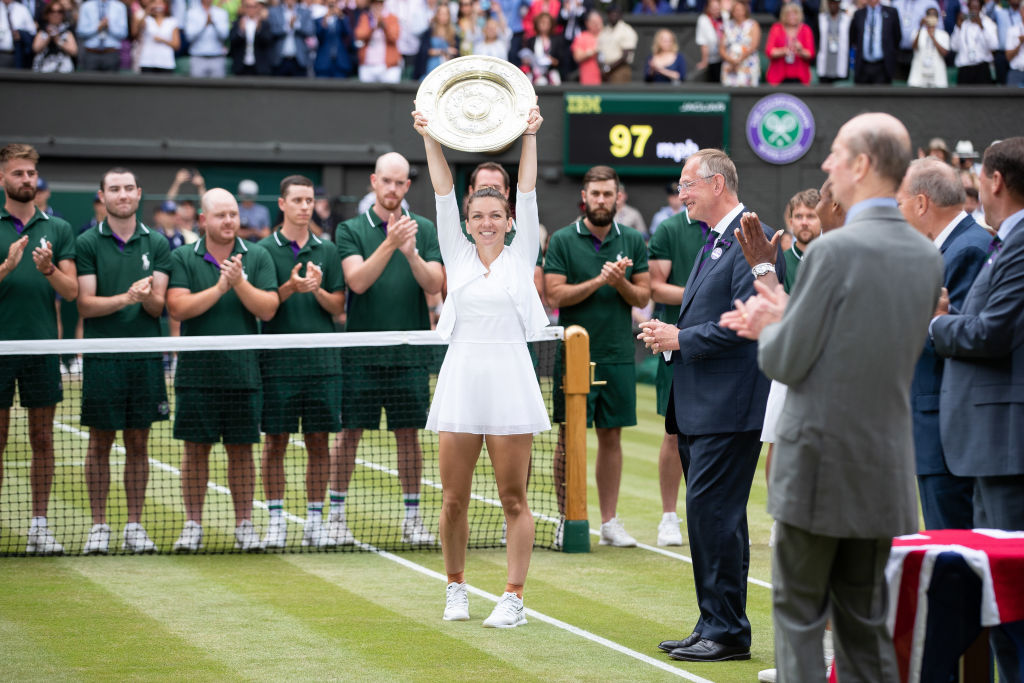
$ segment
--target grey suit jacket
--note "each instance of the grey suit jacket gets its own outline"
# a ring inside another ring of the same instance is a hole
[[[984,266],[969,291],[961,315],[940,316],[931,326],[936,353],[948,357],[940,399],[940,420],[942,443],[950,471],[961,476],[996,476],[1024,474],[1024,222],[1014,227],[999,253]]]
[[[758,360],[765,374],[790,386],[779,421],[770,481],[768,509],[773,518],[816,534],[844,538],[880,538],[917,531],[918,521],[909,391],[913,373],[941,287],[943,272],[942,258],[931,242],[912,229],[894,207],[872,207],[859,212],[845,227],[818,238],[808,249],[783,320],[761,331]]]

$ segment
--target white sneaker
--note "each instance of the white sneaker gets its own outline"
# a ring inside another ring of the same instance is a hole
[[[129,523],[125,525],[123,532],[123,541],[121,549],[127,551],[137,554],[146,553],[152,553],[157,551],[157,546],[148,536],[145,530],[140,523]]]
[[[198,523],[191,520],[187,520],[179,537],[173,546],[173,552],[195,552],[203,548],[202,542],[203,532],[202,526]]]
[[[670,516],[664,516],[658,527],[657,546],[682,546],[683,540],[680,528],[680,521],[675,513],[669,513]]]
[[[302,547],[311,547],[320,548],[328,545],[328,538],[321,519],[307,519],[304,525]]]
[[[92,524],[92,526],[82,551],[83,555],[100,554],[108,554],[110,529],[108,524],[102,523]]]
[[[234,533],[235,539],[234,549],[250,552],[261,550],[262,546],[258,533],[250,520],[243,520],[236,528]]]
[[[283,516],[270,517],[269,524],[260,546],[265,549],[282,549],[286,547],[287,531],[287,521]],[[240,547],[236,542],[236,548]]]
[[[402,523],[402,542],[414,545],[431,545],[435,543],[435,537],[429,533],[423,524],[422,520],[418,515],[414,517],[404,519]]]
[[[327,537],[326,546],[347,545],[354,545],[357,541],[347,525],[344,512],[334,512],[329,515],[326,537]]]
[[[776,683],[777,677],[777,671],[774,667],[770,669],[763,670],[758,673],[758,683]]]
[[[33,554],[53,555],[54,554],[63,554],[64,548],[54,537],[47,526],[37,526],[29,530],[26,553]]]
[[[447,585],[446,592],[446,604],[444,612],[443,619],[449,621],[465,621],[470,619],[468,601],[467,585],[463,583],[452,582]]]
[[[496,628],[513,628],[527,623],[524,614],[523,600],[514,593],[505,591],[489,617],[483,623],[483,627]]]
[[[82,368],[82,363],[80,357],[74,356],[68,365],[68,370],[69,374],[74,375],[81,374]]]
[[[637,541],[626,532],[621,522],[617,517],[614,517],[606,523],[602,523],[600,529],[600,545],[610,545],[616,547],[636,547]]]
[[[554,539],[551,547],[555,550],[562,550],[564,542],[564,533],[565,519],[564,515],[560,517],[556,527]]]

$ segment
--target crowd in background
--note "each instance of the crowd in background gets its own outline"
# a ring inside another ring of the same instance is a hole
[[[1019,0],[640,0],[620,3],[601,0],[265,0],[0,0],[0,68],[31,69],[40,72],[110,71],[189,74],[196,77],[235,75],[354,78],[367,83],[418,80],[448,59],[467,55],[496,56],[517,65],[538,85],[577,82],[586,85],[627,82],[641,77],[647,82],[674,83],[691,80],[735,86],[846,81],[881,84],[900,82],[923,87],[947,87],[952,73],[957,84],[1024,84],[1024,14]],[[698,12],[695,42],[701,58],[689,71],[676,33],[666,27],[656,31],[646,63],[634,70],[639,38],[626,17]],[[779,20],[764,26],[752,14],[775,15]]]

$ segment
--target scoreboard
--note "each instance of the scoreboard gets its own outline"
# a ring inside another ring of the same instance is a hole
[[[611,165],[620,175],[655,176],[677,173],[684,160],[698,149],[712,147],[729,151],[729,95],[574,92],[564,94],[564,171],[568,174],[582,174],[595,165]]]

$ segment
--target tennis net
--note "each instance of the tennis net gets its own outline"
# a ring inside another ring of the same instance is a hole
[[[441,500],[437,434],[420,428],[446,347],[434,331],[297,335],[256,335],[0,342],[0,380],[16,375],[19,381],[5,433],[1,432],[3,478],[0,490],[0,556],[85,552],[98,522],[109,526],[109,554],[141,550],[128,512],[142,508],[139,522],[158,552],[172,552],[191,518],[202,526],[201,547],[178,547],[207,554],[258,549],[239,540],[238,529],[247,517],[262,544],[272,528],[286,530],[281,551],[440,549],[436,539]],[[552,546],[558,515],[552,470],[558,428],[534,437],[528,497],[536,522],[536,547]],[[473,475],[469,547],[499,547],[503,542],[503,515],[486,446]],[[529,344],[545,401],[551,407],[556,350],[562,342],[563,329],[551,327]],[[268,430],[289,433],[282,458],[264,457]],[[231,433],[235,446],[215,443],[205,459],[201,445],[216,428]],[[299,406],[315,443],[289,424]],[[44,543],[35,527],[45,515],[45,531],[60,548]],[[118,414],[134,420],[127,443]],[[351,537],[336,535],[339,509]],[[60,371],[61,387],[47,386],[46,377]],[[104,438],[116,428],[115,437],[106,456]],[[282,462],[284,477],[283,490],[274,462]],[[52,432],[52,466],[47,455],[48,434]],[[138,456],[140,439],[148,446],[148,456]],[[325,431],[331,457],[322,458]],[[57,400],[52,416],[44,408]],[[344,440],[336,430],[344,422]]]

